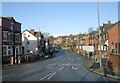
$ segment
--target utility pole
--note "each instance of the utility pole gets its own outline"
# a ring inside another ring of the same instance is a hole
[[[97,8],[98,20],[99,32],[99,49],[100,47],[99,51],[100,61],[100,66],[102,66],[102,61],[101,48],[101,32],[100,25],[100,21],[99,8],[99,4],[98,0],[97,1]]]
[[[79,53],[80,50],[80,44],[79,37],[79,33],[77,37],[78,45],[78,55],[80,52]]]

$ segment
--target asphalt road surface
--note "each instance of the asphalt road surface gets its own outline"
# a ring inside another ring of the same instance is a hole
[[[3,67],[2,72],[2,77],[1,76],[0,79],[1,77],[3,82],[4,81],[106,81],[107,83],[111,81],[111,80],[107,78],[93,73],[84,68],[84,66],[82,64],[83,58],[76,54],[63,50],[59,50],[59,51],[56,55],[55,53],[55,57],[53,58],[40,61],[30,62],[31,63],[26,63],[19,65],[12,66],[8,67]]]

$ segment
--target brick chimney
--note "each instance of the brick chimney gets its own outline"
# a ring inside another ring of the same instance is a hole
[[[108,21],[108,24],[111,24],[111,21]]]
[[[30,31],[34,36],[34,29],[30,29]]]

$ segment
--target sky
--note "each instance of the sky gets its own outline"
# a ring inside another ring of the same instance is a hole
[[[89,28],[92,27],[95,29],[98,27],[98,23],[97,8],[97,3],[95,2],[2,2],[2,16],[11,16],[15,18],[15,20],[21,23],[22,23],[21,30],[23,31],[27,29],[33,28],[37,31],[45,32],[49,33],[54,36],[62,35],[66,35],[73,34],[82,33],[86,32],[87,33]],[[113,22],[114,23],[118,21],[118,3],[116,2],[100,2],[99,4],[100,20],[100,24],[106,23],[109,21]]]

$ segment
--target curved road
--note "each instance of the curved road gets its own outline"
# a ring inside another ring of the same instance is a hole
[[[82,57],[81,57],[76,54],[63,50],[58,50],[60,51],[56,54],[54,58],[48,59],[41,61],[37,61],[29,63],[25,63],[20,65],[11,66],[3,67],[3,76],[1,77],[0,78],[4,78],[1,80],[6,81],[106,81],[107,83],[111,81],[109,79],[98,75],[88,71],[87,68],[86,70],[82,64],[82,60],[83,61]]]

